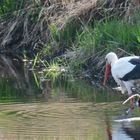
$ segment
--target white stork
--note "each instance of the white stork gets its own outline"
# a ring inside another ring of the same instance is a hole
[[[106,60],[106,68],[104,76],[104,80],[103,84],[105,85],[109,74],[111,69],[111,73],[115,81],[119,87],[122,93],[128,92],[128,94],[130,97],[133,93],[132,89],[136,80],[140,79],[140,57],[138,56],[133,56],[123,57],[119,59],[118,58],[116,54],[112,52],[111,52],[107,54],[105,58]],[[134,107],[134,98],[130,99],[130,106],[132,110]]]

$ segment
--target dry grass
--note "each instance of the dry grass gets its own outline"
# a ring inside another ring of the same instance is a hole
[[[29,49],[36,52],[41,50],[40,48],[44,46],[45,43],[49,41],[51,37],[49,29],[50,25],[53,24],[57,26],[59,31],[60,30],[65,28],[63,27],[67,27],[67,23],[78,22],[81,24],[85,24],[89,23],[95,19],[98,20],[105,18],[107,17],[105,16],[125,16],[126,19],[130,21],[133,20],[131,17],[132,14],[139,9],[139,0],[134,0],[130,1],[126,0],[122,1],[122,0],[69,0],[48,0],[46,1],[40,5],[34,5],[28,6],[24,9],[14,12],[14,18],[8,19],[8,21],[0,22],[0,35],[0,51],[4,53],[13,54],[18,53],[22,50]],[[14,52],[13,48],[15,48]]]
[[[64,26],[64,25],[74,19],[78,19],[79,18],[80,20],[83,19],[88,23],[95,17],[93,16],[99,16],[104,17],[104,15],[108,12],[117,12],[120,16],[125,15],[126,19],[130,20],[132,15],[140,8],[139,0],[134,0],[130,1],[124,0],[125,1],[117,0],[104,0],[106,1],[98,0],[57,0],[52,0],[50,3],[50,5],[45,5],[45,7],[43,10],[46,16],[46,19],[50,21],[51,23],[55,23],[61,30]]]

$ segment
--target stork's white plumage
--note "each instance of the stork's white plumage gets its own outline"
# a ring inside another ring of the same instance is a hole
[[[111,73],[114,79],[118,86],[120,86],[120,89],[122,93],[128,92],[128,95],[131,96],[133,92],[132,93],[132,89],[134,86],[134,82],[139,79],[140,79],[140,57],[138,56],[133,56],[123,57],[119,59],[118,58],[116,54],[112,52],[111,52],[107,54],[105,58],[106,60],[106,68],[104,78],[104,82],[103,84],[105,85],[107,79],[111,68]],[[131,108],[133,108],[133,100],[134,99],[130,100]]]

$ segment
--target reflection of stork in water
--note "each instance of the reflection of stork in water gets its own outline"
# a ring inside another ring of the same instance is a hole
[[[109,121],[106,121],[106,129],[108,140],[112,140],[112,134],[110,125]]]
[[[139,79],[140,79],[140,57],[136,56],[133,56],[123,57],[119,59],[118,58],[116,54],[112,52],[111,52],[107,54],[105,58],[106,60],[106,68],[104,78],[104,86],[105,84],[111,69],[111,73],[115,81],[118,85],[121,92],[123,93],[127,92],[130,97],[133,93],[132,88],[134,87],[134,83]],[[132,97],[130,100],[130,106],[132,110],[134,107],[134,100]],[[139,107],[140,105],[140,100],[139,102]]]

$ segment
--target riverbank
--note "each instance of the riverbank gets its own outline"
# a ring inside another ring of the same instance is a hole
[[[0,7],[0,53],[6,57],[10,57],[11,61],[10,63],[16,67],[20,67],[21,65],[29,70],[33,71],[35,80],[38,86],[40,86],[40,79],[50,79],[53,81],[59,79],[78,79],[87,80],[96,85],[101,85],[103,80],[103,76],[105,64],[104,57],[110,51],[115,51],[118,55],[120,57],[133,54],[138,55],[140,54],[140,29],[139,2],[138,0],[126,1],[117,1],[113,0],[101,1],[89,0],[91,1],[79,0],[71,1],[64,0],[60,1],[59,1],[36,2],[29,1],[27,4],[24,0],[22,4],[17,2],[15,6],[12,2],[9,4],[3,3],[8,8]],[[109,82],[113,85],[111,76]],[[8,67],[12,67],[7,62]],[[14,6],[17,8],[11,8]]]

